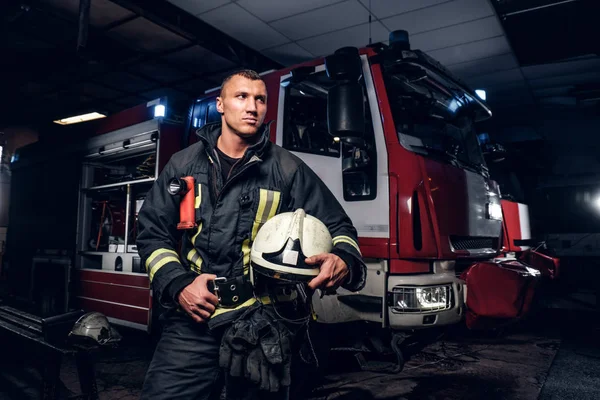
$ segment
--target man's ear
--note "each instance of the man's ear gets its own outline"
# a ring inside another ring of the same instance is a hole
[[[221,97],[217,97],[216,100],[216,105],[217,111],[221,114],[223,114],[224,113],[223,108],[223,102]]]

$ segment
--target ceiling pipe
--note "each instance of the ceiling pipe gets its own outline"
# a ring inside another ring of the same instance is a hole
[[[88,35],[89,22],[90,12],[91,0],[80,0],[79,9],[79,25],[77,45],[77,53],[85,48],[87,43]]]
[[[512,12],[504,14],[501,16],[504,18],[511,16],[525,13],[537,10],[555,6],[559,5],[574,2],[579,0],[564,0],[562,1],[561,1],[545,5],[530,8],[522,10]]]

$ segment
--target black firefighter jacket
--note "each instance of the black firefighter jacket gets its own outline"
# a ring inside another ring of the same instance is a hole
[[[256,143],[249,147],[242,158],[232,168],[228,182],[224,183],[216,150],[217,139],[221,132],[221,124],[208,124],[197,131],[200,141],[173,155],[151,188],[139,213],[137,247],[149,275],[154,295],[165,307],[174,306],[177,294],[200,273],[211,273],[221,277],[240,276],[248,270],[252,242],[261,226],[270,218],[277,214],[303,208],[306,213],[320,219],[328,228],[333,239],[335,253],[347,263],[350,269],[350,277],[342,287],[352,291],[361,290],[365,283],[366,269],[357,242],[357,233],[345,211],[327,187],[305,163],[293,154],[269,141],[269,125],[263,125]],[[177,229],[181,197],[170,195],[167,190],[170,178],[192,176],[195,180],[195,217],[198,228],[183,232]],[[223,314],[234,314],[218,308],[213,318]]]

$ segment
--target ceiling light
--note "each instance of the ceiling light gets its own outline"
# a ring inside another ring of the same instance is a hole
[[[474,90],[478,97],[485,101],[486,99],[486,91],[481,89]]]
[[[106,117],[106,115],[95,112],[91,112],[93,113],[89,113],[57,120],[53,121],[55,123],[62,125],[66,125],[83,122],[92,120]]]

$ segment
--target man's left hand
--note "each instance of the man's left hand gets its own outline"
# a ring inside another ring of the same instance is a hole
[[[349,272],[348,267],[344,261],[337,255],[329,253],[322,253],[308,258],[304,261],[310,265],[320,264],[320,273],[307,284],[313,290],[318,288],[325,289],[335,289],[341,285],[347,277]]]

